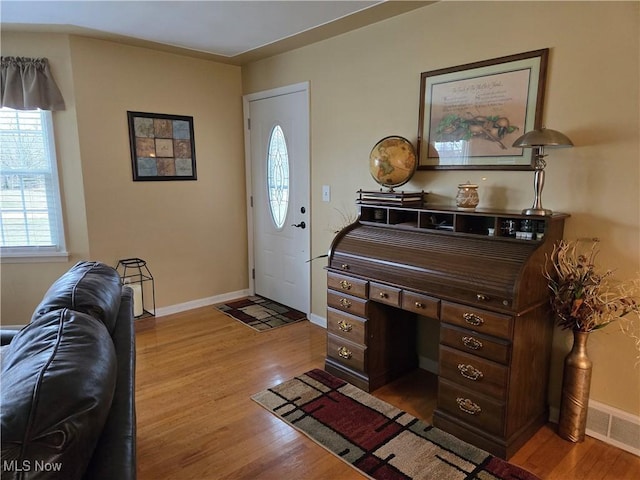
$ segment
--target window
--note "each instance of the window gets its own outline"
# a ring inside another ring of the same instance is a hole
[[[66,257],[64,236],[52,125],[52,115],[50,111],[37,110],[29,111],[20,111],[7,108],[0,108],[0,250],[3,258],[20,257],[33,257],[48,260],[52,257]]]
[[[276,125],[271,134],[268,147],[267,170],[267,185],[270,209],[272,217],[277,229],[282,229],[284,225],[287,213],[289,201],[289,167],[288,154],[284,134],[280,126]]]

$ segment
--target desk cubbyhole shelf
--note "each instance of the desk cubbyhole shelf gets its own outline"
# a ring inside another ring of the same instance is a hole
[[[552,220],[566,217],[566,214],[555,214],[551,216],[529,216],[516,212],[499,210],[479,209],[472,211],[463,211],[450,207],[434,207],[428,208],[400,207],[380,205],[360,205],[360,222],[402,228],[459,233],[482,236],[490,236],[508,238],[518,241],[541,241]]]
[[[493,228],[494,234],[499,228],[496,221],[496,217],[490,216],[475,216],[459,214],[455,216],[455,231],[479,235],[488,235],[489,228]]]
[[[414,210],[402,209],[388,209],[388,223],[391,225],[396,225],[417,228],[419,224],[418,225],[419,212]]]

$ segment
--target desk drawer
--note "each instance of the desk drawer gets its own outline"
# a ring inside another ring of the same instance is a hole
[[[383,303],[396,307],[400,307],[400,295],[401,289],[374,282],[370,282],[369,289],[369,299],[375,301]]]
[[[327,283],[329,288],[334,290],[341,291],[360,298],[367,298],[368,290],[367,292],[368,281],[344,275],[329,272],[327,275]]]
[[[500,314],[453,303],[442,302],[441,311],[441,320],[456,325],[482,333],[508,339],[512,339],[513,323],[514,320],[512,316]]]
[[[327,328],[328,332],[357,344],[366,345],[366,320],[328,307],[327,316]]]
[[[327,336],[327,355],[347,367],[365,372],[366,352],[366,348],[360,345],[355,344],[338,336],[328,333]]]
[[[367,305],[368,301],[332,290],[328,290],[327,295],[327,300],[328,306],[356,315],[363,317],[367,317]]]
[[[506,396],[507,376],[508,368],[502,365],[441,345],[439,352],[440,376],[472,390],[492,397],[498,400],[504,400]]]
[[[402,309],[409,311],[431,318],[438,319],[438,314],[440,303],[439,299],[409,291],[403,290],[402,295]]]
[[[504,423],[505,407],[504,403],[493,400],[480,394],[464,388],[440,378],[438,384],[438,408],[449,413],[464,422],[475,426],[489,433],[502,436],[504,429]]]
[[[506,341],[485,336],[468,330],[445,324],[441,324],[440,331],[440,343],[474,355],[508,365],[510,356],[510,344]]]

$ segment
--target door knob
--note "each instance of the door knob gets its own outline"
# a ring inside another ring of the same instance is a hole
[[[305,229],[306,227],[306,223],[303,221],[297,224],[292,224],[292,226],[299,228]]]

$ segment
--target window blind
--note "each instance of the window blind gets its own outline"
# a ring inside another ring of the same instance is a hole
[[[0,246],[3,254],[24,250],[47,252],[64,251],[64,245],[55,152],[52,131],[51,112],[42,110],[20,111],[2,107],[0,111]]]

